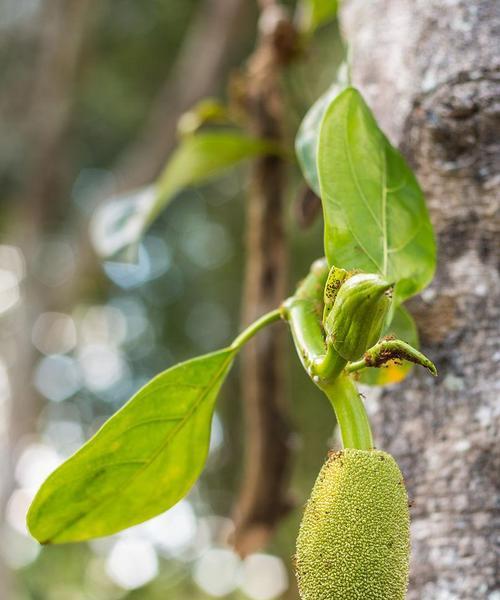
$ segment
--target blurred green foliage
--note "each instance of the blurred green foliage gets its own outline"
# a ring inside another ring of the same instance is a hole
[[[73,134],[82,152],[82,161],[98,165],[110,165],[120,151],[129,144],[149,113],[152,98],[158,91],[175,59],[192,15],[200,1],[194,0],[157,0],[139,3],[132,0],[114,0],[94,4],[94,31],[80,77],[76,97],[77,103]]]

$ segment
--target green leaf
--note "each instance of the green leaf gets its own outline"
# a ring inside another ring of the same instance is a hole
[[[347,269],[359,269],[366,272],[379,273],[387,279],[395,282],[395,302],[398,304],[422,290],[431,280],[435,269],[436,251],[434,237],[423,194],[414,175],[402,156],[390,143],[379,128],[371,112],[357,90],[348,88],[335,98],[326,111],[321,127],[318,151],[318,169],[325,224],[325,250],[329,263]]]
[[[301,29],[302,29],[309,33],[313,33],[315,30],[331,21],[336,17],[338,10],[338,0],[302,0],[301,7],[303,16]]]
[[[194,134],[203,126],[209,124],[227,124],[231,121],[227,107],[215,98],[204,98],[196,104],[189,110],[182,114],[177,125],[177,132],[180,137]]]
[[[91,224],[91,235],[95,248],[101,256],[108,257],[114,256],[125,248],[138,242],[145,231],[168,204],[181,190],[189,186],[202,183],[213,177],[217,176],[243,160],[265,154],[274,154],[282,152],[274,142],[250,137],[238,131],[226,130],[227,131],[207,132],[186,136],[175,150],[161,175],[155,184],[128,194],[114,198],[97,210]]]
[[[360,372],[359,377],[359,382],[371,385],[386,385],[400,382],[409,374],[414,365],[406,360],[398,363],[392,361],[382,368],[367,368]],[[392,322],[385,330],[384,336],[390,335],[407,342],[415,348],[419,348],[418,330],[412,316],[404,306],[400,306],[395,310]]]
[[[317,196],[320,196],[320,187],[317,168],[317,150],[321,123],[326,110],[336,96],[346,87],[347,83],[345,80],[346,69],[345,64],[339,71],[338,78],[328,89],[311,107],[302,121],[297,133],[295,141],[295,147],[296,153],[303,175],[311,189],[315,192]]]
[[[186,495],[199,476],[207,457],[212,416],[217,395],[236,353],[236,349],[224,349],[177,365],[160,374],[147,384],[120,410],[78,451],[50,475],[38,492],[30,508],[27,519],[28,527],[33,536],[42,543],[74,542],[111,534],[149,519],[168,509]]]

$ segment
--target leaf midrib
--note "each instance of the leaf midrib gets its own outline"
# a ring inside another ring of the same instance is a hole
[[[377,261],[360,241],[353,228],[351,228],[351,232],[355,237],[367,256],[375,265],[384,277],[388,276],[389,251],[389,247],[387,223],[387,193],[389,189],[387,186],[387,158],[385,150],[385,140],[382,140],[384,146],[381,153],[382,159],[382,165],[381,174],[382,178],[381,185],[382,195],[381,199],[382,217],[382,222],[380,223],[365,195],[354,166],[354,161],[350,151],[350,138],[348,124],[352,114],[353,106],[351,98],[348,103],[345,128],[344,145],[349,166],[352,176],[363,203],[370,213],[375,224],[381,232],[382,238],[383,261],[381,267]]]
[[[362,199],[364,204],[370,213],[377,226],[383,233],[382,226],[373,210],[364,193],[363,189],[357,176],[357,173],[354,167],[354,162],[350,152],[349,133],[349,129],[348,124],[350,120],[352,111],[352,103],[350,99],[348,104],[347,111],[345,129],[345,141],[347,152],[346,152],[350,169],[357,189]]]
[[[350,153],[349,132],[349,128],[347,127],[347,123],[352,107],[351,101],[349,101],[347,110],[346,121],[344,129],[344,145],[345,151],[348,161],[349,168],[353,177],[356,187],[369,211],[372,215],[373,219],[377,226],[381,229],[380,223],[374,214],[365,197],[359,182],[354,166],[353,159]],[[375,266],[378,272],[380,271],[380,267],[376,259],[372,257],[371,253],[367,249],[355,231],[354,227],[350,227],[351,233],[368,258]]]

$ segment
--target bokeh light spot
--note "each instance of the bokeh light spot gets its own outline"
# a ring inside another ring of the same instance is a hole
[[[94,392],[104,391],[126,377],[128,373],[128,368],[122,353],[115,349],[114,347],[102,344],[90,344],[83,347],[78,354],[78,359],[82,372],[84,381],[87,388]]]
[[[288,589],[288,577],[287,572],[282,560],[278,557],[266,554],[254,554],[245,558],[242,565],[240,589],[252,600],[273,600],[283,594]]]
[[[113,547],[106,561],[106,572],[112,581],[124,589],[130,590],[139,588],[145,585],[151,581],[157,576],[159,567],[157,555],[152,544],[144,540],[124,539],[119,539]]]
[[[75,323],[70,316],[62,313],[54,312],[47,312],[39,315],[33,327],[32,334],[32,341],[35,347],[42,353],[47,355],[54,354],[64,354],[70,351],[76,346],[77,338]]]
[[[195,565],[194,572],[194,579],[198,586],[209,595],[216,597],[222,597],[231,593],[237,588],[238,582],[238,573],[241,562],[238,556],[232,551],[228,549],[218,548],[211,548],[202,555]]]
[[[68,356],[56,355],[51,355],[41,359],[36,367],[34,375],[34,384],[38,392],[50,400],[57,402],[63,401],[72,396],[79,390],[81,386],[79,369],[74,359]]]
[[[38,443],[34,443],[28,445],[22,452],[16,464],[15,473],[16,479],[20,486],[26,488],[36,490],[43,482],[48,475],[61,463],[61,459],[57,452],[51,447],[47,445]]]
[[[24,488],[14,490],[9,499],[6,506],[5,513],[6,521],[14,530],[23,535],[29,537],[29,535],[26,524],[26,515],[29,507],[34,496],[34,492]]]

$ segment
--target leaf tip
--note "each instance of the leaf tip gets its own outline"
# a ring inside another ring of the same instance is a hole
[[[48,539],[44,540],[36,540],[38,541],[40,545],[44,546],[49,545],[52,543],[52,540]]]
[[[439,376],[438,375],[438,371],[435,365],[430,360],[429,363],[426,367],[431,374],[435,377]]]

